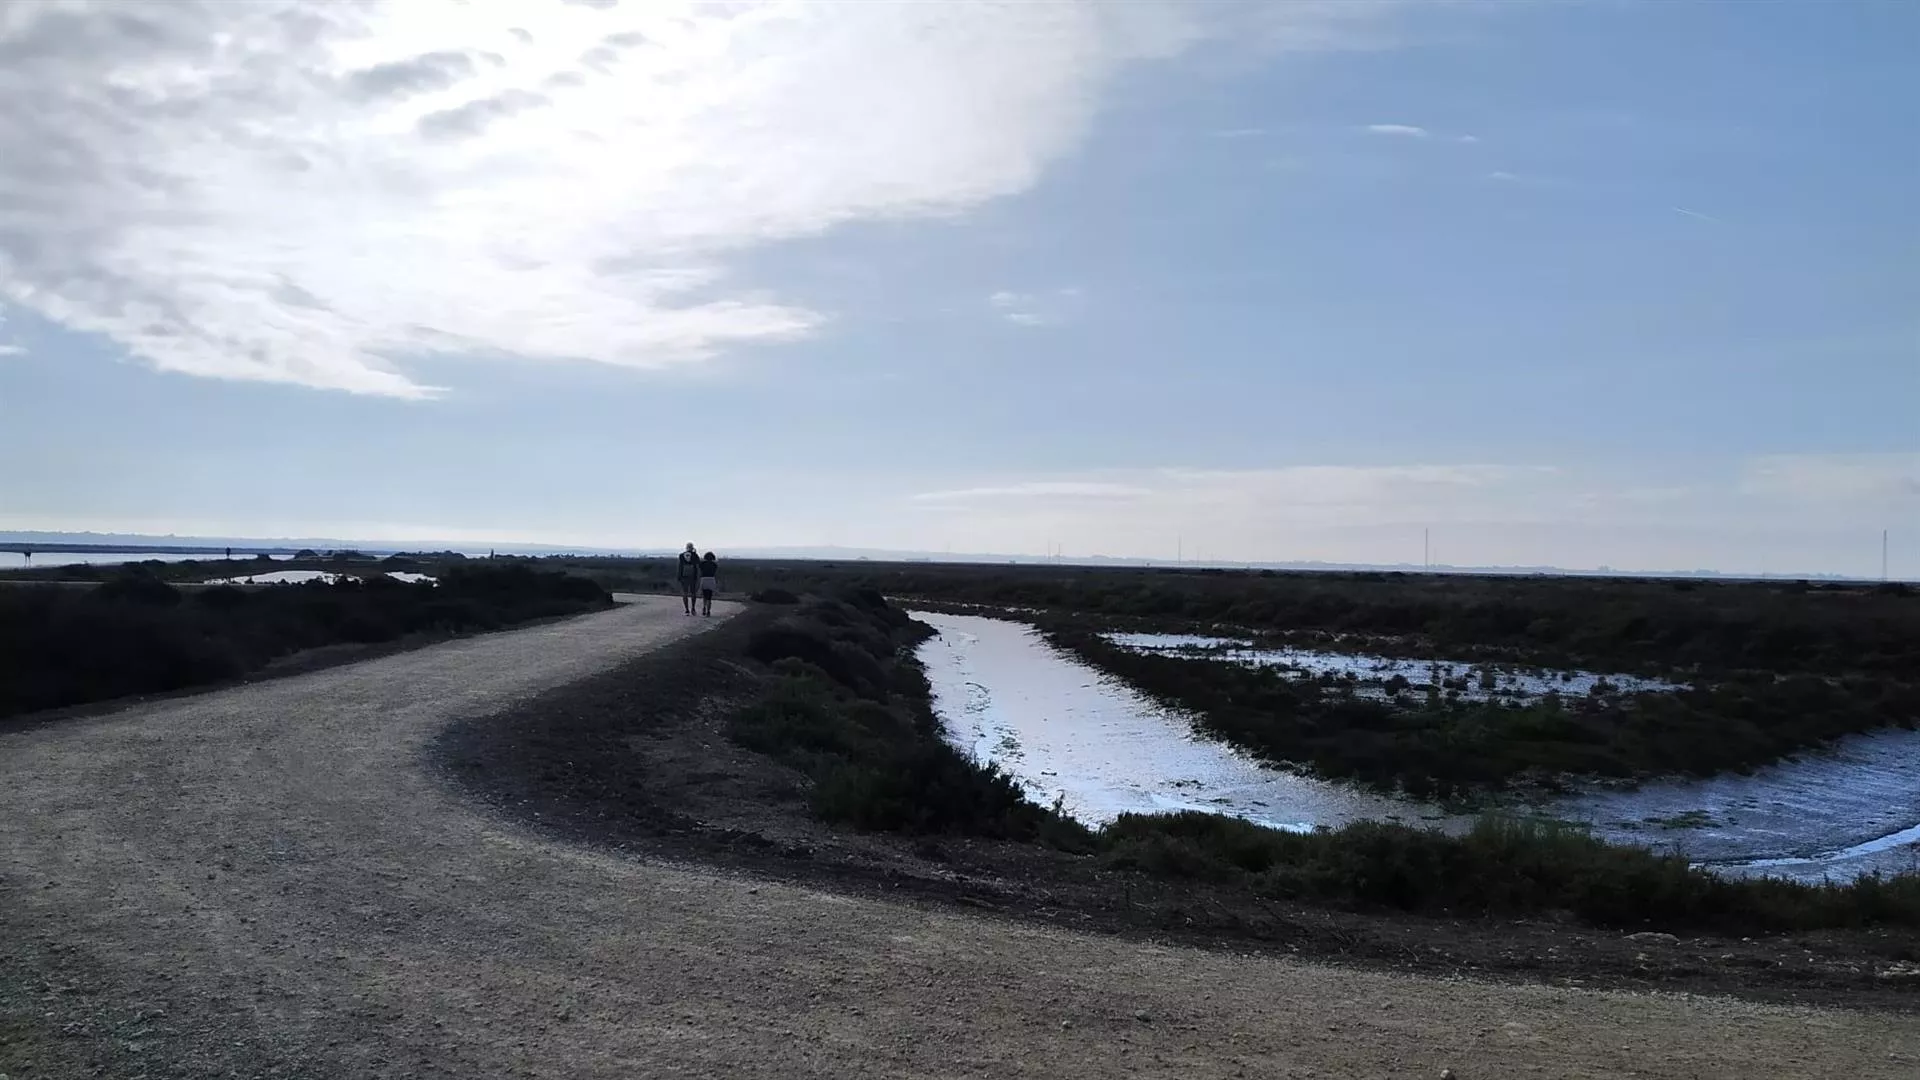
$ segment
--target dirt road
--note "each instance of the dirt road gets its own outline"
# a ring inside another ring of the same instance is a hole
[[[709,1077],[1435,1077],[1449,1067],[1460,1077],[1910,1077],[1920,1074],[1920,1034],[1910,1018],[1432,980],[1139,945],[634,861],[550,843],[468,804],[423,763],[423,746],[449,724],[591,672],[701,625],[657,598],[589,617],[0,736],[0,1073],[21,1077]]]

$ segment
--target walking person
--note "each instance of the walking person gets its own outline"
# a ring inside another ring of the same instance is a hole
[[[701,574],[701,559],[694,545],[690,541],[678,556],[677,569],[677,578],[683,598],[684,615],[691,616],[695,614],[695,602]]]
[[[715,554],[709,550],[699,562],[699,587],[704,607],[703,616],[711,617],[713,598],[718,586],[717,576],[718,566]]]

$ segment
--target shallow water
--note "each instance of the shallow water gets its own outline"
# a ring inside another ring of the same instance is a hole
[[[315,570],[286,570],[208,580],[208,585],[275,584],[285,584],[318,581],[331,584],[344,580],[349,576],[327,571]],[[413,572],[390,572],[386,576],[406,583],[437,582],[436,578],[431,575]]]
[[[915,617],[941,632],[918,652],[934,689],[934,704],[958,747],[1009,772],[1036,802],[1051,804],[1058,796],[1069,814],[1088,824],[1102,824],[1125,812],[1165,812],[1188,809],[1231,814],[1274,827],[1301,830],[1367,819],[1439,820],[1438,810],[1270,768],[1225,744],[1196,737],[1189,720],[1053,648],[1025,624],[976,616],[915,613]]]
[[[1222,743],[1196,737],[1190,720],[1056,649],[1027,624],[977,616],[914,613],[941,633],[918,651],[934,689],[934,704],[957,746],[1010,772],[1036,802],[1062,799],[1065,810],[1082,821],[1098,825],[1123,812],[1164,812],[1186,808],[1225,813],[1276,827],[1302,829],[1376,818],[1455,828],[1464,822],[1435,808],[1272,769]],[[1890,731],[1845,739],[1830,752],[1808,755],[1750,774],[1653,783],[1634,790],[1600,790],[1519,808],[1562,820],[1587,822],[1604,839],[1676,850],[1722,873],[1844,879],[1875,870],[1899,872],[1920,864],[1920,732]],[[1221,639],[1187,639],[1192,647],[1219,648]]]
[[[1166,634],[1113,633],[1102,635],[1113,644],[1133,651],[1283,669],[1286,674],[1303,680],[1329,676],[1352,680],[1362,696],[1388,696],[1384,683],[1397,677],[1407,681],[1405,693],[1423,696],[1430,691],[1460,700],[1523,703],[1541,700],[1550,694],[1585,697],[1600,694],[1674,691],[1683,687],[1670,681],[1579,670],[1556,670],[1445,659],[1413,659],[1291,648],[1258,648],[1246,639]]]
[[[267,584],[286,584],[319,581],[331,584],[341,579],[341,575],[330,572],[317,570],[286,570],[211,579],[204,584],[215,585]]]
[[[1848,737],[1826,752],[1810,753],[1752,773],[1652,783],[1630,791],[1598,791],[1561,800],[1544,810],[1561,818],[1591,822],[1597,835],[1616,841],[1644,843],[1683,851],[1695,861],[1732,872],[1762,873],[1802,879],[1851,878],[1872,871],[1889,872],[1920,869],[1920,732],[1895,730]]]

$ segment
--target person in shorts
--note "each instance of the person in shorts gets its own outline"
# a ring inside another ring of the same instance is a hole
[[[718,590],[717,576],[718,566],[715,554],[710,551],[699,561],[699,587],[703,605],[703,616],[711,617],[714,593]]]
[[[677,567],[677,579],[683,598],[684,614],[691,616],[695,614],[695,604],[701,573],[701,559],[694,545],[690,541],[678,556]]]

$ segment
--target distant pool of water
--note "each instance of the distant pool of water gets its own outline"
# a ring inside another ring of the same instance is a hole
[[[205,583],[210,585],[275,584],[288,584],[318,581],[331,584],[350,576],[322,570],[286,570],[212,579]],[[413,572],[390,572],[386,576],[406,583],[437,582],[436,578],[431,575]]]
[[[1553,670],[1505,664],[1481,664],[1458,660],[1389,658],[1384,656],[1289,648],[1259,648],[1246,639],[1166,634],[1112,633],[1103,636],[1117,646],[1139,652],[1275,668],[1303,681],[1328,676],[1352,683],[1357,695],[1388,698],[1395,691],[1419,697],[1429,695],[1471,701],[1534,702],[1551,695],[1580,697],[1651,692],[1667,692],[1684,688],[1678,683],[1623,674],[1608,674],[1577,670]],[[1401,679],[1397,688],[1388,684]]]
[[[1008,772],[1037,803],[1059,801],[1070,815],[1095,826],[1125,812],[1196,810],[1229,814],[1274,827],[1299,830],[1373,819],[1457,829],[1466,822],[1435,807],[1268,767],[1231,746],[1196,735],[1192,720],[1047,644],[1031,626],[1006,619],[914,612],[939,633],[919,648],[934,694],[934,706],[957,747]],[[1598,790],[1512,808],[1562,820],[1587,823],[1602,839],[1672,850],[1723,874],[1847,879],[1871,871],[1895,872],[1920,867],[1920,732],[1895,730],[1844,739],[1828,751],[1805,755],[1747,775],[1654,782],[1632,790]]]

